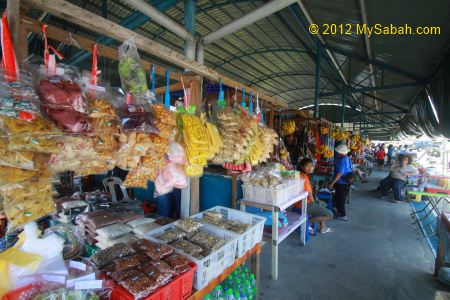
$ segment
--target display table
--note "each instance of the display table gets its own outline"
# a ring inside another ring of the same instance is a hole
[[[300,196],[284,203],[278,206],[260,203],[245,199],[240,200],[240,207],[242,211],[245,211],[245,206],[249,206],[258,208],[272,212],[272,232],[271,237],[272,243],[272,270],[271,275],[272,279],[277,280],[278,276],[278,245],[299,227],[301,226],[301,241],[302,245],[305,245],[307,216],[306,210],[307,202],[306,200],[308,193],[304,191]],[[301,215],[294,213],[287,213],[288,225],[279,232],[278,229],[278,222],[277,222],[280,212],[284,211],[296,203],[302,199],[302,213]]]
[[[187,299],[192,300],[199,300],[203,299],[205,295],[213,291],[214,288],[224,280],[235,270],[241,265],[245,263],[248,258],[251,258],[251,271],[255,276],[257,287],[257,292],[256,299],[258,299],[259,287],[259,272],[260,268],[259,264],[261,248],[261,246],[258,242],[253,248],[248,251],[241,257],[235,260],[235,262],[231,266],[224,270],[224,272],[214,279],[206,286],[202,289],[197,291],[194,289],[192,295]]]

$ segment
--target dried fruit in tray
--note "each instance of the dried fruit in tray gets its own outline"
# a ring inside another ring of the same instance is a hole
[[[54,211],[55,210],[52,198],[52,191],[50,178],[40,178],[40,180],[36,182],[32,181],[25,181],[18,183],[12,183],[0,187],[0,193],[3,209],[9,222],[8,227],[11,230],[17,229],[25,224],[40,218]]]
[[[199,258],[200,254],[201,253],[202,253],[204,249],[202,247],[191,242],[183,239],[181,239],[169,244],[171,245],[171,246],[180,250],[194,257]]]
[[[114,271],[114,272],[110,274],[110,277],[114,279],[116,282],[120,282],[129,277],[136,275],[141,272],[137,269],[127,269],[129,270],[118,271]]]
[[[132,257],[123,257],[125,258],[120,258],[116,260],[115,261],[115,268],[116,272],[120,272],[125,270],[134,268],[139,266],[140,264],[140,262],[136,259]]]
[[[179,272],[185,268],[183,267],[189,266],[190,261],[186,258],[183,256],[179,254],[174,254],[163,260],[167,263],[178,272]]]
[[[116,260],[116,259],[128,256],[134,253],[134,250],[129,246],[124,243],[118,243],[113,246],[97,252],[91,257],[92,262],[99,268],[101,268],[108,265]]]
[[[183,219],[176,222],[175,223],[174,225],[178,228],[188,233],[193,233],[199,230],[203,225],[202,223],[194,219],[188,219],[190,218],[186,219]]]
[[[136,273],[138,274],[128,277],[120,282],[121,285],[133,295],[136,299],[140,299],[146,297],[159,287],[158,283],[155,278],[151,279],[142,273]]]
[[[221,239],[214,235],[204,231],[200,231],[189,238],[189,241],[198,245],[207,250],[211,251],[216,250],[223,246],[226,242],[222,239]]]
[[[163,259],[164,258],[170,255],[174,252],[174,250],[166,245],[162,244],[158,244],[152,243],[153,244],[148,244],[145,251],[146,255],[155,260]]]
[[[177,228],[172,228],[157,236],[156,238],[167,243],[170,243],[176,240],[182,239],[182,238],[186,236],[186,233],[183,231]]]

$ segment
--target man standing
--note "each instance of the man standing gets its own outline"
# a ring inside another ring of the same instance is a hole
[[[349,191],[349,184],[347,180],[346,180],[349,173],[351,173],[351,165],[350,158],[346,155],[349,151],[348,147],[344,143],[334,148],[338,155],[334,163],[334,176],[333,180],[329,183],[328,188],[330,190],[335,189],[334,203],[338,213],[336,216],[337,219],[345,221],[348,221],[345,208],[345,201],[348,195]]]
[[[392,163],[392,158],[394,150],[394,148],[392,144],[391,143],[388,147],[388,153],[387,151],[388,161],[388,165],[391,165]]]
[[[386,153],[384,148],[384,144],[382,144],[379,148],[377,152],[375,154],[378,164],[378,167],[379,171],[383,171],[385,160]]]

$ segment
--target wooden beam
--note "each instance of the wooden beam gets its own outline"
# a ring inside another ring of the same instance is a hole
[[[19,31],[20,23],[19,25],[20,15],[20,5],[21,1],[19,0],[7,0],[7,16],[9,29],[12,39],[15,52],[18,57],[17,58],[18,63],[20,63],[23,58],[18,56],[20,52],[19,50],[20,46],[20,35]]]
[[[169,90],[170,92],[174,91],[178,91],[183,89],[182,83],[181,82],[177,82],[179,83],[176,83],[169,85]],[[163,87],[155,88],[155,94],[157,95],[165,93],[166,89],[166,86],[161,86]],[[185,80],[183,76],[183,81]]]
[[[63,43],[67,43],[69,38],[73,38],[79,45],[81,49],[88,51],[92,51],[94,43],[98,45],[98,56],[105,57],[114,60],[119,61],[118,49],[110,47],[97,43],[94,41],[89,39],[69,32],[61,29],[52,25],[46,24],[39,21],[26,16],[22,16],[21,21],[26,29],[37,34],[42,35],[42,31],[41,26],[43,24],[47,25],[47,36],[51,39],[53,39]],[[162,67],[157,65],[153,62],[146,60],[141,59],[142,65],[148,72],[153,64],[155,67],[155,73],[161,76],[165,77],[165,73],[166,69]],[[183,73],[175,72],[171,70],[170,74],[170,78],[174,80],[179,80]]]
[[[78,6],[62,0],[22,0],[28,4],[48,12],[53,15],[98,33],[109,37],[119,41],[125,40],[132,36],[138,49],[158,57],[173,64],[190,70],[217,82],[221,79],[224,84],[233,87],[237,86],[240,90],[244,88],[249,92],[258,93],[260,97],[280,107],[287,107],[287,103],[279,97],[272,97],[248,87],[226,76],[220,74],[216,71],[190,59],[174,50],[156,42],[120,25],[82,8]]]

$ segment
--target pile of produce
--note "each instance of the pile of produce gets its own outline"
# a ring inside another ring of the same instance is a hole
[[[286,120],[288,121],[283,121],[281,127],[281,131],[283,135],[283,136],[287,136],[291,135],[295,132],[296,128],[296,125],[294,120]]]

